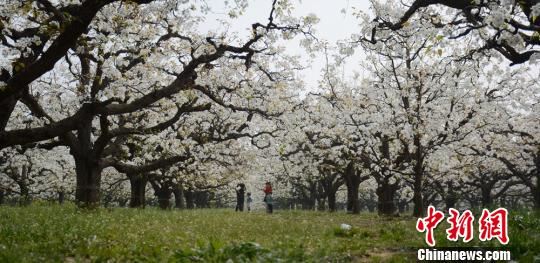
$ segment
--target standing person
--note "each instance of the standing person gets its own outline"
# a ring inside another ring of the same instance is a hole
[[[252,201],[253,201],[251,197],[251,193],[249,191],[247,194],[247,208],[248,212],[251,211],[251,205]]]
[[[244,201],[245,185],[242,183],[238,183],[235,190],[236,192],[237,198],[237,202],[236,206],[235,211],[243,211],[244,207]]]
[[[270,182],[266,182],[265,187],[263,190],[265,194],[264,201],[266,204],[268,213],[273,213],[273,206],[272,191],[272,187]]]

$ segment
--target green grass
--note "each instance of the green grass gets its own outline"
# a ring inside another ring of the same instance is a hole
[[[384,219],[372,214],[350,215],[343,213],[334,213],[303,211],[278,211],[270,216],[262,212],[246,213],[236,213],[230,210],[207,209],[201,210],[163,211],[152,209],[141,210],[124,208],[100,209],[93,211],[80,210],[71,205],[33,205],[28,207],[0,207],[0,262],[51,262],[110,261],[114,262],[139,261],[168,262],[224,262],[231,258],[234,262],[297,262],[301,261],[312,262],[415,262],[417,247],[425,247],[422,234],[415,232],[415,219],[407,218]],[[509,246],[514,258],[532,259],[540,253],[540,217],[523,213],[515,220],[511,220]],[[437,243],[444,246],[466,245],[470,244],[444,242],[444,226],[437,229]],[[339,227],[342,222],[353,226],[350,231],[343,231]],[[494,246],[494,243],[473,243],[473,245]]]

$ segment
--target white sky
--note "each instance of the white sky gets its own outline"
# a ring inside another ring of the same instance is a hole
[[[293,15],[297,17],[306,16],[311,13],[315,14],[320,20],[315,27],[316,33],[316,37],[321,40],[326,40],[329,44],[334,44],[338,41],[350,38],[351,34],[360,32],[359,18],[354,17],[353,12],[360,11],[371,13],[369,8],[370,4],[368,0],[290,0],[294,7]],[[206,21],[202,23],[201,30],[205,31],[210,30],[237,32],[241,35],[249,34],[251,26],[254,22],[266,23],[268,18],[273,0],[250,0],[249,5],[244,14],[231,22],[230,27],[226,28],[217,20],[221,19],[227,21],[231,21],[225,9],[223,0],[205,0],[209,7],[213,10],[213,15],[207,16]],[[322,54],[312,61],[308,61],[307,55],[299,45],[299,41],[289,41],[284,42],[289,54],[300,55],[307,60],[304,64],[310,67],[302,71],[301,76],[309,90],[313,90],[318,86],[318,82],[321,78],[321,71],[325,65],[325,61]],[[344,76],[348,77],[353,75],[355,71],[362,73],[359,63],[362,58],[358,48],[354,57],[350,58],[344,65],[342,69]],[[540,77],[540,66],[533,66],[529,72],[532,78]],[[508,66],[509,62],[505,61],[503,66]]]
[[[369,2],[365,0],[291,0],[294,7],[293,15],[297,17],[306,16],[313,12],[320,20],[318,24],[314,27],[316,37],[321,40],[325,40],[332,45],[337,41],[350,38],[351,34],[360,32],[359,19],[353,16],[353,8],[367,12],[369,11]],[[252,0],[244,14],[231,22],[231,26],[228,31],[243,34],[250,33],[249,29],[254,22],[266,23],[271,9],[272,0]],[[207,17],[201,28],[202,30],[223,29],[223,26],[216,20],[221,19],[231,21],[224,8],[223,0],[208,0],[207,2],[214,12],[213,16]],[[304,82],[310,90],[317,87],[317,83],[321,78],[321,71],[325,64],[324,56],[320,55],[312,61],[306,62],[309,67],[302,72]],[[299,45],[297,41],[289,41],[286,45],[288,54],[301,55],[307,59],[307,55]],[[357,62],[350,61],[345,66],[345,71],[349,74],[360,69]]]

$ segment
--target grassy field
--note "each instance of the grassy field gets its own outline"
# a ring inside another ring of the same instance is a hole
[[[229,210],[200,210],[162,211],[154,209],[137,210],[124,208],[100,209],[93,211],[80,210],[71,205],[33,205],[29,207],[0,207],[0,262],[65,262],[110,261],[115,262],[136,261],[169,262],[223,262],[231,259],[235,262],[300,262],[415,262],[417,247],[425,247],[422,234],[415,232],[415,219],[405,217],[386,219],[372,214],[350,215],[343,213],[333,213],[302,211],[278,211],[270,216],[261,212],[239,213]],[[506,249],[511,249],[513,258],[525,262],[532,261],[535,255],[540,255],[540,217],[525,213],[511,215],[510,224],[510,243]],[[439,246],[461,246],[465,244],[445,242],[444,227],[437,228],[437,241]],[[476,245],[492,247],[497,243],[480,243],[474,241],[466,246]],[[342,231],[339,226],[344,222],[354,227],[349,231]]]

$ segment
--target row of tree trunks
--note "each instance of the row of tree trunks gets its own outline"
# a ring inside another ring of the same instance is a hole
[[[155,195],[157,198],[159,207],[163,209],[169,209],[172,207],[171,203],[171,199],[174,195],[174,207],[180,209],[193,209],[197,207],[201,208],[210,206],[209,199],[210,199],[210,195],[208,191],[195,191],[191,189],[186,189],[180,184],[174,184],[170,182],[165,182],[161,183],[152,180],[148,180],[147,176],[141,175],[127,175],[130,181],[131,191],[131,195],[129,205],[132,208],[144,208],[146,201],[145,197],[146,191],[146,185],[150,182],[154,190]]]
[[[20,204],[24,205],[29,203],[31,199],[30,198],[28,189],[26,187],[26,190],[22,190],[21,193],[21,199]],[[64,204],[65,200],[65,192],[63,191],[58,191],[57,194],[58,194],[58,198],[57,200],[59,204]],[[3,205],[5,202],[5,198],[6,192],[4,189],[0,189],[0,205]]]
[[[78,204],[84,207],[93,207],[99,204],[100,199],[99,192],[101,176],[101,171],[92,159],[87,156],[84,158],[76,158],[77,184],[76,199]],[[207,207],[209,203],[208,196],[201,192],[185,191],[181,185],[157,189],[156,193],[160,208],[167,209],[171,207],[170,200],[173,194],[175,198],[175,208],[184,208]],[[356,214],[360,212],[360,206],[358,200],[359,185],[363,181],[358,175],[354,168],[354,164],[350,163],[345,170],[344,177],[347,188],[347,212]],[[377,206],[379,214],[386,215],[391,215],[395,213],[396,209],[394,198],[398,188],[397,184],[381,183],[377,189],[378,202]],[[131,187],[130,207],[144,207],[146,187],[148,181],[146,177],[141,175],[128,175]],[[415,191],[413,196],[414,208],[413,215],[417,216],[425,210],[426,205],[422,193],[419,189],[423,189],[422,184],[423,174],[416,179],[414,186]],[[336,211],[336,194],[338,186],[322,183],[329,211]],[[493,205],[492,189],[487,185],[481,188],[481,203],[484,208]],[[311,190],[301,204],[304,209],[314,209],[317,197]],[[24,185],[20,185],[21,195],[20,204],[29,204],[29,189]],[[446,207],[455,207],[457,199],[454,194],[450,194],[444,200]],[[533,196],[535,209],[540,209],[540,191],[534,189]],[[63,203],[65,199],[65,192],[58,192],[58,202]],[[0,196],[0,205],[4,202],[5,191],[1,191]],[[417,205],[418,200],[422,200],[422,206]],[[325,203],[319,200],[319,207]]]

